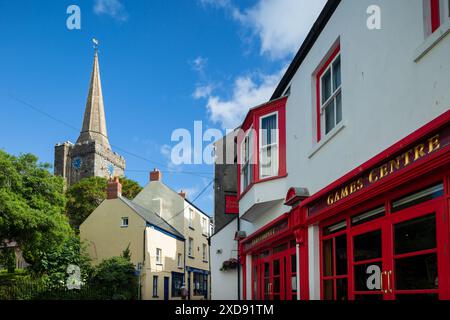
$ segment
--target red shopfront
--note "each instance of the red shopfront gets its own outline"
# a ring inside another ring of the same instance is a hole
[[[304,231],[311,226],[319,226],[320,266],[320,284],[321,300],[377,300],[450,299],[450,110],[439,117],[303,202],[292,213],[301,223],[293,228]],[[300,255],[301,265],[308,266],[308,255]],[[301,281],[306,284],[302,290],[307,289],[308,281]]]
[[[240,254],[244,272],[244,299],[259,300],[297,300],[297,295],[298,281],[297,277],[298,271],[297,261],[296,238],[292,227],[293,221],[287,212],[248,237],[240,243]],[[245,261],[247,256],[251,256],[251,266],[247,267]],[[251,293],[246,290],[246,284],[249,280],[251,284]],[[246,270],[251,270],[251,272],[246,272]]]

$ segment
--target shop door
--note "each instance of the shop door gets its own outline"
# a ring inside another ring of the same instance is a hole
[[[272,257],[264,259],[262,264],[263,290],[262,294],[263,300],[285,300],[285,287],[286,283],[285,278],[285,265],[283,257],[279,256],[270,256]]]
[[[350,256],[349,285],[350,291],[349,298],[353,300],[382,300],[387,298],[384,293],[386,284],[386,280],[383,276],[388,268],[388,263],[386,255],[387,241],[387,236],[388,231],[385,224],[381,223],[371,223],[352,229],[350,236]]]
[[[371,223],[353,228],[350,232],[350,247],[349,298],[357,300],[391,300],[446,299],[449,286],[448,270],[449,266],[449,256],[444,250],[448,250],[448,221],[444,213],[442,202],[434,201],[396,212],[392,212],[380,221]]]

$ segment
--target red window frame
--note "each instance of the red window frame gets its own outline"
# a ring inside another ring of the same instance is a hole
[[[320,80],[325,71],[327,70],[330,65],[334,60],[340,53],[340,44],[338,44],[336,48],[334,50],[329,58],[324,62],[322,66],[319,70],[316,75],[316,107],[317,129],[317,141],[318,143],[321,139],[321,88],[321,84]]]
[[[380,199],[368,202],[363,205],[346,212],[342,215],[338,215],[319,223],[319,234],[320,244],[319,249],[320,259],[320,294],[322,301],[324,298],[324,280],[333,280],[334,282],[343,276],[336,276],[335,271],[333,276],[325,276],[323,268],[324,259],[323,252],[323,248],[324,242],[342,235],[347,235],[347,287],[349,300],[354,300],[353,264],[350,260],[353,255],[352,236],[365,230],[379,229],[383,228],[383,252],[392,252],[387,255],[383,254],[382,261],[385,268],[393,270],[393,262],[400,257],[393,254],[392,247],[394,245],[393,238],[393,226],[400,222],[409,221],[417,217],[426,216],[433,211],[436,215],[437,239],[438,246],[443,246],[438,250],[437,248],[405,254],[403,256],[413,256],[423,254],[425,251],[434,252],[438,255],[438,267],[440,270],[440,280],[443,284],[437,289],[433,289],[417,290],[421,293],[436,293],[440,295],[440,299],[448,299],[450,292],[450,276],[441,272],[450,269],[450,260],[444,257],[442,248],[448,245],[450,239],[449,226],[442,222],[448,219],[447,214],[444,218],[445,206],[445,201],[449,202],[450,182],[450,176],[443,176],[441,172],[424,181],[413,183],[407,187],[399,189]],[[393,213],[391,208],[393,201],[397,198],[406,196],[410,193],[417,192],[430,185],[440,183],[441,181],[444,186],[444,196],[420,203]],[[385,206],[385,215],[373,221],[368,222],[358,226],[351,226],[351,218],[356,215],[374,208],[380,205]],[[347,225],[345,229],[329,235],[324,235],[324,229],[345,220]],[[411,294],[418,293],[413,290],[400,290],[394,289],[394,293],[384,296],[384,300],[389,300],[394,299],[396,294]],[[395,277],[395,272],[390,277],[392,283],[394,283]],[[386,275],[382,283],[386,286]],[[334,286],[334,297],[336,297],[336,286]],[[333,267],[336,267],[334,262]]]
[[[254,300],[264,300],[264,264],[269,263],[269,270],[268,274],[270,283],[274,283],[274,276],[272,266],[274,260],[280,260],[280,274],[276,277],[280,277],[280,287],[279,292],[269,292],[269,300],[274,300],[274,294],[279,296],[281,300],[297,300],[297,291],[294,291],[291,284],[291,279],[293,276],[297,276],[297,272],[292,272],[291,266],[292,262],[292,259],[295,259],[297,265],[299,262],[296,253],[296,246],[291,243],[296,241],[291,238],[287,238],[270,245],[270,246],[252,253],[251,276],[251,292],[250,297]],[[286,248],[284,251],[277,253],[273,253],[273,248],[286,243]],[[268,256],[263,258],[259,256],[264,252],[268,252]],[[255,295],[254,284],[257,283],[256,290],[256,297]],[[255,269],[256,271],[256,279],[255,276]]]
[[[430,0],[431,23],[431,29],[432,33],[436,31],[440,26],[441,25],[440,12],[440,0]]]
[[[268,181],[285,177],[287,175],[286,166],[286,111],[285,109],[287,97],[282,98],[253,109],[249,111],[243,124],[241,127],[241,134],[238,134],[237,148],[238,168],[237,173],[238,193],[240,198],[256,184]],[[278,127],[278,175],[273,176],[266,178],[260,178],[259,162],[260,160],[260,119],[275,112],[277,113]],[[251,167],[253,175],[253,179],[245,189],[241,191],[241,156],[242,144],[249,129],[253,129],[255,137],[254,136],[253,156],[256,157],[254,163]]]
[[[332,289],[333,299],[331,300],[336,300],[337,294],[337,283],[339,280],[343,280],[347,281],[347,292],[349,287],[349,270],[347,266],[347,273],[338,275],[336,267],[336,239],[339,237],[345,236],[346,238],[347,247],[348,247],[348,228],[349,218],[347,217],[344,219],[340,217],[335,222],[333,219],[333,223],[329,223],[325,226],[321,226],[319,235],[320,241],[319,253],[320,255],[320,286],[321,300],[325,300],[325,294],[324,285],[325,281],[332,281],[333,285]],[[331,241],[331,254],[332,266],[331,275],[326,276],[324,268],[324,245],[326,241]],[[340,231],[326,235],[324,233],[324,229],[330,226],[342,222],[346,222],[346,227]],[[347,258],[349,253],[347,249]],[[347,295],[347,301],[348,299],[348,293]]]

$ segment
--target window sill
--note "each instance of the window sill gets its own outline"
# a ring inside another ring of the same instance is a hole
[[[209,235],[204,233],[202,235],[207,238],[208,238]]]
[[[346,125],[345,121],[342,121],[334,128],[324,137],[317,143],[313,146],[309,153],[308,158],[311,158],[326,144],[343,129],[347,126]]]
[[[178,266],[179,271],[180,270],[183,270],[183,267],[182,266]]]
[[[161,263],[156,263],[157,266],[163,266],[163,264]]]
[[[203,263],[208,263],[208,261],[207,260],[203,260]]]
[[[152,298],[159,298],[159,296],[152,296]]]
[[[196,258],[192,256],[188,256],[189,257],[187,258],[194,259]]]
[[[421,59],[430,51],[445,37],[450,33],[450,19],[447,19],[435,32],[429,35],[421,45],[417,48],[415,53],[414,60],[417,63]]]
[[[196,230],[191,226],[189,226],[189,230],[190,229],[194,231]]]

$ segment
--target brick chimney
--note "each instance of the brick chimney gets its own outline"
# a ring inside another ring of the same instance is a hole
[[[185,191],[184,193],[182,189],[179,193],[180,196],[185,199],[186,198],[186,194]]]
[[[122,186],[120,182],[118,177],[114,177],[114,178],[109,180],[108,182],[107,189],[107,200],[116,199],[121,196],[122,192]]]
[[[157,169],[156,168],[151,172],[150,173],[150,181],[161,181],[162,176],[161,172]]]

